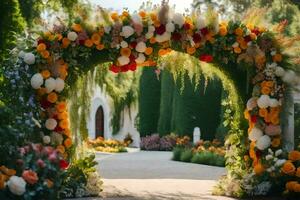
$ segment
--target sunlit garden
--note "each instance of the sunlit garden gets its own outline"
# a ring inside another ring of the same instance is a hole
[[[186,0],[123,1],[101,0],[3,0],[0,4],[0,117],[0,200],[77,199],[109,199],[113,200],[180,199],[296,199],[300,198],[300,7],[300,1],[275,0]]]

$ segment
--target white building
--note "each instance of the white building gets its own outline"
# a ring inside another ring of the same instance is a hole
[[[112,132],[111,121],[113,109],[113,103],[111,97],[107,94],[99,87],[94,90],[94,94],[92,98],[89,120],[88,119],[87,125],[89,133],[89,138],[94,139],[99,136],[105,137],[103,138],[108,139],[116,139],[121,141],[125,138],[128,133],[132,136],[133,142],[132,146],[139,147],[140,140],[140,136],[135,126],[135,119],[138,113],[138,109],[136,105],[131,106],[130,113],[128,107],[122,112],[123,119],[121,122],[121,126],[120,130],[117,134],[113,135]]]

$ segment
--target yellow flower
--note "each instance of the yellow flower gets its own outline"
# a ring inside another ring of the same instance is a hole
[[[63,129],[65,129],[69,127],[69,123],[67,119],[64,119],[59,122],[59,126]]]
[[[140,11],[139,13],[140,17],[145,18],[147,15],[148,14],[144,11]]]
[[[62,41],[62,48],[67,48],[69,45],[71,41],[67,38],[63,38]]]
[[[58,112],[62,112],[66,111],[67,107],[67,103],[63,101],[58,103],[57,102],[56,109]]]
[[[147,47],[145,51],[146,56],[147,55],[151,55],[153,51],[153,48],[151,47]]]
[[[260,117],[264,117],[268,115],[268,110],[265,108],[260,108],[259,111],[259,115]]]
[[[99,44],[96,46],[97,50],[102,50],[106,47],[102,44]]]
[[[271,89],[268,87],[262,87],[261,89],[261,93],[265,95],[269,95],[271,93]]]
[[[64,112],[58,113],[58,119],[63,120],[68,119],[68,114],[65,110]]]
[[[50,54],[49,51],[45,50],[43,51],[40,52],[40,53],[42,57],[46,59],[49,58]]]
[[[116,21],[120,18],[119,17],[117,12],[113,12],[112,14],[111,12],[111,18],[115,21]]]
[[[286,189],[289,191],[294,191],[295,184],[296,185],[299,183],[296,181],[290,181],[286,183]]]

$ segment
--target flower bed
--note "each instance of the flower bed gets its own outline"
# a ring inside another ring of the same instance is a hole
[[[94,149],[95,150],[100,152],[115,153],[127,152],[126,147],[127,147],[129,143],[128,142],[124,142],[113,139],[104,140],[104,138],[102,137],[98,137],[97,139],[93,140],[88,140],[87,143],[89,147]]]
[[[179,144],[174,148],[173,153],[173,160],[178,161],[186,162],[190,162],[200,164],[202,164],[225,167],[225,148],[219,141],[215,140],[214,139],[211,143],[210,141],[205,141],[201,140],[193,147],[192,148],[186,145]]]

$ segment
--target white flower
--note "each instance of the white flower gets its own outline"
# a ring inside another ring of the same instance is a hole
[[[56,87],[56,82],[54,78],[51,77],[49,78],[45,81],[45,86],[47,91],[45,92],[49,93],[53,91]]]
[[[24,62],[29,65],[36,63],[35,62],[35,58],[34,54],[30,53],[25,53],[24,58]]]
[[[252,129],[249,134],[249,139],[252,141],[256,141],[262,137],[263,135],[263,134],[262,130],[256,127],[252,128]]]
[[[105,33],[108,33],[106,34],[110,33],[111,29],[111,26],[104,26],[104,29]]]
[[[60,134],[56,132],[52,132],[51,135],[51,144],[56,145],[61,145],[63,141],[63,137],[62,134]]]
[[[25,180],[21,177],[15,176],[11,176],[7,183],[7,185],[9,189],[13,194],[18,195],[20,196],[24,194],[26,190],[26,184]]]
[[[136,63],[140,64],[145,62],[146,58],[143,53],[139,53],[137,58],[135,60]]]
[[[19,59],[20,58],[24,58],[25,56],[25,52],[21,50],[18,54]]]
[[[130,62],[130,59],[128,57],[124,56],[120,56],[118,59],[118,61],[121,66],[126,65]]]
[[[78,36],[76,32],[72,31],[73,32],[69,32],[67,36],[67,38],[71,41],[75,41],[76,40]]]
[[[43,83],[44,81],[43,76],[39,73],[37,73],[33,75],[31,79],[31,86],[35,89],[39,89]]]
[[[51,118],[50,118],[48,119],[47,119],[45,123],[45,127],[49,130],[54,130],[55,129],[57,125],[57,121],[55,119]]]
[[[278,66],[275,68],[275,75],[279,77],[280,77],[284,76],[285,72],[285,71],[282,67]]]
[[[203,17],[199,16],[196,20],[196,27],[197,29],[201,29],[205,27],[206,26],[205,19]]]
[[[154,36],[154,33],[152,32],[147,32],[145,35],[146,39],[149,39]]]
[[[275,164],[275,167],[280,167],[287,161],[284,159],[278,159]]]
[[[134,29],[130,26],[126,25],[128,26],[123,26],[122,29],[122,33],[121,31],[123,37],[127,38],[134,34]]]
[[[266,158],[266,160],[270,160],[274,157],[271,155],[267,155]]]
[[[257,105],[261,108],[267,108],[270,104],[270,97],[267,95],[261,95],[259,99],[257,101]]]
[[[127,48],[128,47],[128,43],[126,41],[122,41],[120,44],[121,47],[123,48]]]
[[[148,26],[148,31],[149,33],[153,33],[155,31],[155,27],[151,25],[152,26]]]
[[[60,78],[56,78],[55,83],[55,91],[60,92],[64,89],[65,84],[64,80]]]
[[[260,150],[264,150],[270,146],[271,144],[271,138],[267,135],[265,135],[261,137],[257,140],[256,147]]]
[[[155,40],[156,38],[156,41],[160,43],[163,42],[170,40],[171,36],[172,35],[168,32],[165,32],[161,35],[156,35]]]
[[[279,105],[279,101],[277,99],[271,98],[269,102],[270,103],[270,107],[278,107]]]
[[[282,80],[287,83],[291,84],[294,83],[295,79],[297,78],[295,72],[291,70],[287,70],[285,74],[283,75]]]
[[[283,150],[282,152],[282,149],[278,149],[275,153],[276,158],[277,157],[282,154]]]
[[[271,54],[273,56],[278,52],[274,51],[271,51],[270,55]]]
[[[247,110],[249,110],[249,111],[253,109],[257,106],[257,98],[254,97],[250,98],[247,102]]]
[[[135,48],[137,52],[141,53],[145,52],[146,48],[147,48],[145,43],[143,42],[139,42],[138,44],[137,42],[136,48]]]
[[[178,25],[179,25],[179,27],[180,29],[183,25],[185,21],[184,16],[180,13],[175,13],[173,17],[173,22]]]
[[[136,24],[140,24],[143,25],[142,20],[140,16],[141,15],[135,14],[131,15],[131,17],[132,21]]]
[[[51,138],[48,136],[44,136],[43,139],[43,143],[45,144],[49,144],[51,142]]]
[[[234,48],[239,46],[239,43],[238,42],[234,42],[236,43],[232,44],[233,49]]]
[[[174,32],[175,28],[175,26],[172,22],[168,22],[166,25],[166,31],[170,33]]]

